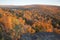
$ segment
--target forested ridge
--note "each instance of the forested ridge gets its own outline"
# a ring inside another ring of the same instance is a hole
[[[50,40],[59,40],[59,38],[58,37],[60,37],[60,6],[47,6],[47,5],[30,5],[30,6],[21,6],[21,7],[20,6],[17,6],[15,7],[13,6],[13,7],[8,7],[6,6],[6,7],[0,7],[0,40],[47,40],[47,39],[44,39],[45,37],[49,37],[51,32],[51,35],[54,35],[55,36],[55,35],[58,35],[56,39],[53,39],[53,36],[52,39],[51,38],[49,38]],[[35,39],[32,39],[37,36],[36,35],[41,35]],[[39,37],[41,36],[42,33],[42,38],[41,39]],[[27,37],[27,39],[24,36],[26,36]],[[43,36],[44,35],[46,34],[46,36]],[[48,34],[49,36],[47,36]],[[44,34],[44,33],[46,33]],[[30,36],[32,36],[30,37]],[[28,38],[29,37],[29,38]],[[32,38],[31,37],[32,37]],[[54,38],[55,38],[55,37]],[[24,38],[25,38],[25,39]]]

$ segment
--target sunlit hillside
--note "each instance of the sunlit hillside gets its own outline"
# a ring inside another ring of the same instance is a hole
[[[42,5],[28,5],[26,6],[0,6],[0,40],[60,40],[60,6],[56,6]]]

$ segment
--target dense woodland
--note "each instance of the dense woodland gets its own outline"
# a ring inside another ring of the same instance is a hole
[[[38,6],[34,5],[34,7],[32,4],[31,6],[27,6],[19,7],[21,6],[14,8],[16,7],[7,7],[9,8],[5,7],[7,8],[3,7],[0,7],[0,40],[31,40],[29,39],[21,39],[21,36],[25,34],[34,35],[35,34],[43,32],[44,34],[44,32],[49,33],[55,33],[60,35],[60,7],[58,6],[46,6],[40,5],[42,6],[38,5],[40,6],[36,5]],[[40,40],[38,37],[36,40]],[[35,39],[30,39],[33,40]],[[54,38],[53,40],[55,40]],[[41,34],[39,34],[39,35],[40,35]],[[58,40],[58,39],[57,38],[57,40]]]

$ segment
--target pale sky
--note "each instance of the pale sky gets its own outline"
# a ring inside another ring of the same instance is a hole
[[[0,0],[0,5],[26,5],[37,4],[41,4],[52,5],[56,5],[60,6],[60,0]]]

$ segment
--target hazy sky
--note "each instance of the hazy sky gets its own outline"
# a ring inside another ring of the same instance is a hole
[[[0,0],[0,5],[26,5],[37,4],[41,4],[54,5],[59,5],[60,7],[60,0]]]

